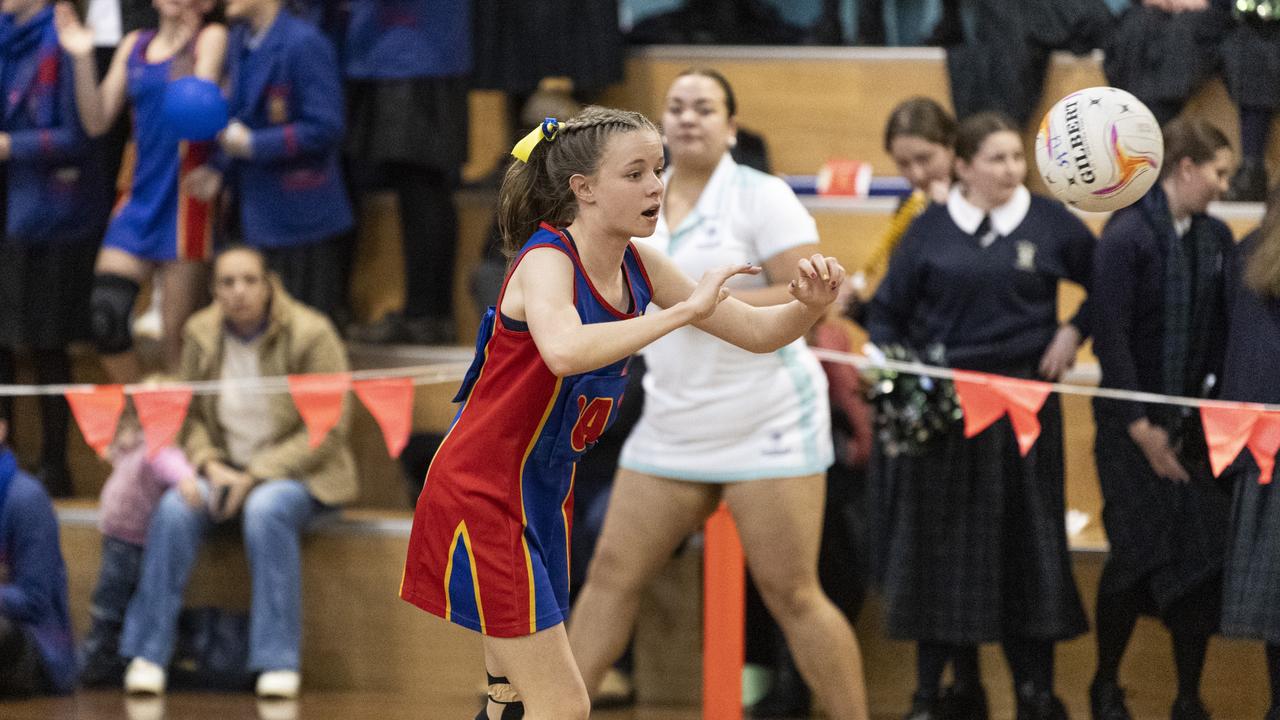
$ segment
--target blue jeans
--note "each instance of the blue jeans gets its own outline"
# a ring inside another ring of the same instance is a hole
[[[301,621],[301,533],[314,518],[332,509],[312,498],[302,482],[291,480],[277,480],[260,483],[249,492],[242,509],[243,536],[252,582],[249,670],[298,670],[300,666]],[[141,657],[162,666],[167,666],[173,654],[182,599],[202,541],[213,523],[205,508],[194,509],[187,505],[175,488],[165,494],[154,513],[148,533],[141,578],[126,615],[120,652],[124,657]]]
[[[97,583],[91,597],[91,612],[92,626],[81,647],[81,666],[89,662],[113,662],[117,657],[119,639],[127,608],[139,582],[144,547],[103,535],[101,564]]]

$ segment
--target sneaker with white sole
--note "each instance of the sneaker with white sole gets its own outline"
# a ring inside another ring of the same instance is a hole
[[[261,673],[257,680],[256,693],[259,697],[268,698],[293,699],[298,697],[300,686],[300,673],[293,670],[274,670]]]
[[[266,698],[257,700],[256,706],[258,720],[297,720],[299,716],[298,701],[288,699]]]
[[[164,693],[166,684],[166,670],[159,665],[141,657],[135,657],[129,664],[125,672],[124,681],[125,692],[129,694],[140,694],[159,695]]]
[[[165,720],[165,700],[163,696],[153,695],[135,695],[125,697],[124,702],[125,713],[127,720]]]

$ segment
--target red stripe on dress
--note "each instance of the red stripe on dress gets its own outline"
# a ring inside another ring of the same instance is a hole
[[[601,307],[618,319],[628,319],[640,316],[644,308],[633,307],[630,313],[620,311],[601,295],[590,278],[581,262],[576,246],[563,229],[556,228],[544,222],[542,227],[558,234],[569,249],[566,253],[579,271],[592,295]],[[620,267],[624,278],[632,295],[633,305],[635,304],[634,289],[630,271],[626,268],[625,258]],[[575,306],[577,300],[575,282]]]
[[[180,146],[181,157],[179,179],[178,238],[177,257],[181,259],[194,260],[207,260],[211,248],[212,220],[209,203],[200,201],[188,196],[182,187],[182,182],[191,171],[207,162],[212,153],[212,144],[208,142],[193,143],[183,142]]]
[[[629,249],[649,291],[649,295],[651,299],[654,294],[653,284],[649,276],[639,251],[634,242],[629,242]],[[638,307],[637,310],[643,310]],[[634,293],[633,295],[633,303],[634,301]]]
[[[55,53],[41,58],[38,65],[37,76],[37,83],[47,88],[53,87],[57,84],[59,54]]]
[[[293,156],[297,154],[298,146],[295,128],[294,124],[290,123],[285,125],[283,129],[287,155]]]

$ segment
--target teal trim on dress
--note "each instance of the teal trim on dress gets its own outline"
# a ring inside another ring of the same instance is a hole
[[[791,378],[801,406],[801,414],[799,422],[806,461],[810,466],[821,462],[816,433],[816,420],[817,392],[809,372],[799,361],[798,352],[792,344],[779,349],[776,353]],[[831,465],[833,457],[826,464]]]
[[[684,481],[714,483],[728,483],[807,476],[825,473],[832,463],[776,468],[760,469],[744,471],[693,472],[628,461],[620,460],[619,467],[636,472],[659,477]]]

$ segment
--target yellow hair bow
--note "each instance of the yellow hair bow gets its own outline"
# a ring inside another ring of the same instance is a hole
[[[538,143],[544,140],[550,142],[556,139],[560,125],[556,118],[548,117],[517,143],[511,151],[511,155],[523,162],[528,162],[531,154]]]

